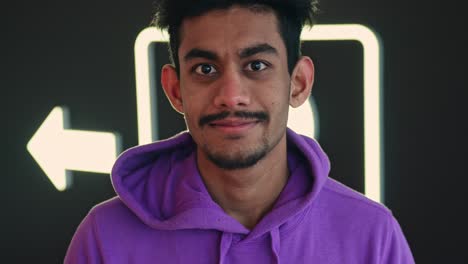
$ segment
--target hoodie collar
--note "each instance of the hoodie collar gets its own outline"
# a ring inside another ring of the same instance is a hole
[[[201,229],[212,229],[230,233],[246,234],[250,240],[276,229],[301,212],[313,202],[326,180],[330,167],[328,159],[321,149],[317,142],[309,138],[299,135],[288,128],[287,132],[288,156],[288,165],[291,176],[272,210],[250,231],[222,210],[211,198],[202,180],[196,165],[195,153],[196,146],[188,132],[184,132],[169,139],[131,148],[120,155],[113,167],[111,177],[114,188],[123,203],[148,226],[156,229],[171,230],[196,228]]]

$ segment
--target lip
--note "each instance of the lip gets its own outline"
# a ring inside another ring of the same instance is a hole
[[[213,128],[221,132],[231,134],[238,134],[247,132],[249,130],[262,121],[255,120],[237,119],[222,119],[224,120],[219,120],[209,123],[209,127]]]

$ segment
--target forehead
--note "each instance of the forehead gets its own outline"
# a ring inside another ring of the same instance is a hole
[[[180,29],[180,35],[179,58],[185,53],[193,48],[199,48],[212,51],[221,55],[224,53],[235,52],[249,46],[266,43],[277,49],[280,53],[285,51],[285,47],[279,32],[278,21],[276,16],[273,11],[263,9],[259,10],[235,6],[227,9],[215,10],[207,12],[202,15],[185,19],[182,23]]]

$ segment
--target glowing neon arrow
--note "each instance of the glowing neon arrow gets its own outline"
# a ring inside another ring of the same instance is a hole
[[[69,121],[67,108],[55,107],[50,113],[28,143],[27,148],[30,153],[57,189],[63,191],[70,187],[72,182],[70,170],[104,173],[109,173],[113,163],[120,152],[120,143],[118,135],[113,133],[97,132],[73,130],[69,130]]]

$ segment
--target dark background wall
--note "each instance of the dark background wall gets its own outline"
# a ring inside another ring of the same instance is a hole
[[[0,77],[2,126],[1,177],[1,258],[9,263],[60,263],[76,227],[92,206],[115,195],[107,175],[73,171],[74,187],[64,192],[58,192],[49,181],[26,149],[26,144],[54,106],[65,105],[70,109],[72,129],[104,131],[118,131],[122,136],[124,149],[137,145],[135,83],[133,47],[136,36],[150,22],[152,6],[151,1],[45,1],[12,1],[2,7]],[[451,2],[417,1],[323,0],[319,23],[360,23],[371,27],[380,35],[384,48],[384,83],[385,203],[393,212],[402,226],[418,263],[464,263],[468,261],[466,230],[467,174],[464,167],[467,147],[464,130],[466,119],[466,46],[462,40],[466,34],[466,20],[461,8]],[[348,155],[335,150],[342,137],[332,132],[348,121],[334,111],[355,98],[347,87],[358,87],[362,80],[351,77],[362,73],[358,70],[362,65],[360,49],[351,43],[334,49],[343,51],[343,56],[334,57],[333,63],[318,51],[331,52],[323,45],[307,47],[316,61],[319,77],[315,90],[321,115],[327,116],[327,109],[338,117],[333,119],[334,127],[321,129],[321,142],[337,166],[332,172],[353,188],[360,190],[362,184],[358,178],[339,176],[357,173],[346,173]],[[178,131],[183,122],[176,114],[167,112],[166,117],[174,122],[161,124],[161,137],[167,137]],[[333,104],[327,104],[326,90],[334,88],[336,96]],[[359,160],[360,151],[351,144],[349,148],[358,154],[349,157],[349,161]],[[356,165],[353,170],[360,171],[362,166]]]

